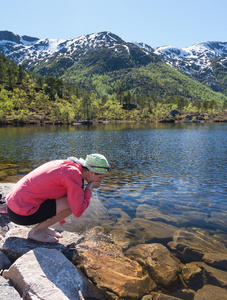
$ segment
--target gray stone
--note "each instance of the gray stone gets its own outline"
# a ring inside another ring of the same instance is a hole
[[[0,183],[0,194],[4,195],[8,194],[15,184],[16,183]]]
[[[17,291],[12,285],[9,280],[6,279],[1,276],[0,277],[0,299],[3,300],[20,300],[22,299]]]
[[[5,254],[1,251],[0,252],[0,270],[8,269],[10,267],[11,263],[11,262]]]
[[[61,300],[76,299],[80,299],[81,294],[84,298],[88,296],[87,291],[88,282],[84,280],[75,266],[69,261],[65,257],[60,251],[53,249],[38,248],[28,252],[24,255],[15,261],[9,270],[3,272],[3,277],[11,280],[24,299],[41,299],[50,300],[57,299]],[[95,299],[104,299],[103,297]]]
[[[173,257],[167,248],[161,244],[141,244],[127,250],[124,254],[135,260],[148,270],[149,274],[159,288],[166,290],[172,290],[176,288],[178,284],[179,280],[179,275],[181,272],[181,268],[179,263],[175,257]]]
[[[220,253],[227,254],[227,250],[224,244],[220,240],[210,236],[204,232],[201,231],[191,232],[183,230],[178,230],[174,233],[173,240],[167,244],[176,254],[180,259],[186,262],[195,261],[200,261],[205,254],[210,252],[215,253]]]
[[[22,226],[17,226],[7,232],[5,238],[0,241],[0,250],[5,253],[12,262],[13,262],[18,258],[29,251],[36,248],[43,247],[43,248],[56,249],[61,251],[65,250],[66,246],[73,243],[77,243],[82,237],[77,234],[68,232],[64,232],[62,233],[64,237],[60,239],[60,243],[43,243],[34,241],[26,238],[27,234],[30,229],[26,227]]]
[[[194,298],[194,300],[227,300],[227,294],[226,289],[221,288],[216,286],[210,285],[205,285],[204,287],[197,292]]]

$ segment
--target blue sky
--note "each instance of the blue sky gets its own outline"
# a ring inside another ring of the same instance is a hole
[[[141,41],[153,47],[168,45],[181,48],[190,46],[196,43],[206,41],[218,41],[227,42],[227,24],[226,20],[227,4],[227,0],[120,0],[23,0],[0,0],[0,30],[8,30],[20,35],[27,35],[40,38],[59,38],[63,39],[80,37],[78,36],[105,31],[110,31],[116,34],[126,41]]]

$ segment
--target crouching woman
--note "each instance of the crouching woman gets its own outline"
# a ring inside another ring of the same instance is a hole
[[[72,214],[79,218],[89,205],[92,194],[92,190],[99,187],[104,176],[108,173],[110,166],[106,158],[100,154],[89,154],[85,160],[72,157],[65,160],[57,160],[48,162],[35,169],[20,180],[17,183],[6,197],[7,208],[9,217],[11,221],[19,225],[36,225],[28,232],[28,238],[36,241],[52,243],[58,242],[62,235],[49,227],[58,222],[62,225],[65,221],[64,219]],[[84,181],[88,182],[84,189]]]

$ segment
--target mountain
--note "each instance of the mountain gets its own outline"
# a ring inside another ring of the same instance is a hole
[[[110,52],[115,53],[115,60],[113,57],[109,64],[109,70],[113,70],[121,68],[135,66],[139,64],[146,65],[156,56],[150,52],[150,49],[143,49],[137,46],[132,43],[128,43],[124,41],[119,37],[109,32],[104,32],[87,35],[72,39],[46,39],[28,38],[26,35],[21,37],[10,32],[2,31],[0,34],[0,52],[7,56],[18,64],[22,64],[29,69],[37,71],[43,75],[53,75],[51,67],[52,62],[55,61],[56,66],[55,69],[60,68],[59,74],[57,76],[63,75],[65,69],[66,69],[78,62],[84,57],[92,53],[96,53],[94,51],[102,49],[104,55],[108,55]],[[130,61],[118,59],[121,56],[120,53],[126,53],[130,54]]]
[[[154,49],[153,53],[157,54],[161,58],[169,65],[184,74],[199,81],[200,82],[212,88],[214,91],[221,92],[227,95],[227,42],[217,42],[212,41],[208,42],[202,42],[186,48],[177,48],[169,46],[159,47]],[[147,46],[140,45],[139,43],[135,43],[143,48],[148,50]],[[224,75],[225,79],[222,79]]]
[[[74,83],[88,92],[94,91],[100,96],[116,93],[120,86],[124,92],[130,91],[134,95],[146,94],[145,95],[155,94],[157,99],[164,99],[174,95],[178,95],[191,99],[207,100],[215,98],[223,99],[217,102],[224,101],[225,97],[214,95],[209,89],[205,89],[194,81],[180,74],[176,69],[182,73],[192,78],[196,78],[214,89],[218,86],[217,91],[224,91],[224,86],[227,86],[226,80],[223,78],[226,63],[223,63],[226,53],[226,43],[215,42],[201,43],[185,49],[179,49],[171,47],[160,47],[155,49],[141,42],[127,42],[123,40],[118,36],[110,32],[101,32],[70,39],[39,39],[34,37],[20,36],[8,31],[0,31],[0,52],[18,64],[22,64],[28,69],[42,75],[50,75],[62,78],[65,82]],[[209,84],[212,80],[214,84]],[[203,75],[205,71],[206,76]]]

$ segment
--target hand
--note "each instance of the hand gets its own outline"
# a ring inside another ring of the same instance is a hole
[[[95,188],[99,188],[101,183],[99,182],[94,181],[89,183],[88,184],[86,188],[90,189],[91,190]]]

